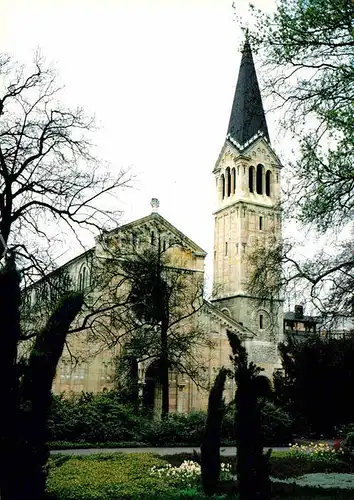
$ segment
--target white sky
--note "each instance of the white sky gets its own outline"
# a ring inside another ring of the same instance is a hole
[[[225,138],[240,61],[240,48],[243,38],[230,0],[73,0],[1,0],[2,26],[0,35],[1,51],[10,53],[21,62],[31,60],[34,49],[41,48],[48,61],[53,62],[65,84],[64,103],[73,106],[82,105],[88,113],[94,113],[101,128],[95,138],[99,148],[99,156],[112,163],[112,169],[132,166],[138,177],[135,187],[124,199],[124,222],[150,214],[150,198],[157,197],[160,201],[160,213],[203,248],[212,256],[213,237],[214,181],[211,173]],[[282,142],[273,116],[266,116],[273,146],[281,156],[290,146]],[[247,0],[235,0],[237,14],[249,23]],[[274,9],[274,0],[260,0],[251,2],[262,9]],[[209,259],[206,272],[211,272]]]

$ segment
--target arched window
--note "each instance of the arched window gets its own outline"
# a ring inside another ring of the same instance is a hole
[[[254,191],[254,172],[255,170],[253,166],[252,165],[249,169],[249,191],[253,193]]]
[[[256,190],[257,194],[263,194],[263,165],[259,164],[258,166],[257,164],[256,181]]]
[[[268,170],[266,173],[266,180],[265,178],[266,184],[266,195],[269,196],[270,196],[271,190],[271,171]]]
[[[226,198],[225,197],[225,178],[223,173],[221,176],[222,192],[222,199]]]
[[[232,170],[232,194],[235,194],[236,184],[236,171],[234,167]]]
[[[229,255],[228,254],[228,244],[229,243],[225,242],[225,256]]]
[[[226,181],[227,191],[227,196],[229,197],[231,194],[231,174],[229,166],[226,170],[227,182]]]
[[[86,265],[87,264],[83,264],[80,269],[79,276],[79,281],[78,279],[79,286],[79,290],[83,290],[87,288],[89,285],[89,271]]]
[[[155,244],[155,235],[154,231],[151,231],[151,245],[154,246]]]
[[[231,314],[229,309],[228,308],[224,308],[220,311],[226,314],[231,317]]]

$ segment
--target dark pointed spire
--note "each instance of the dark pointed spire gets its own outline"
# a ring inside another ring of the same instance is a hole
[[[246,38],[242,53],[242,57],[232,109],[227,133],[227,137],[241,146],[245,145],[248,141],[257,135],[261,135],[266,138],[268,142],[270,142],[268,130],[264,112],[251,49],[248,36],[248,32],[246,32]]]

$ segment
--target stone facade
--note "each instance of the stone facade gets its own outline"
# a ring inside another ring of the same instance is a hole
[[[205,375],[200,382],[204,389],[198,387],[187,375],[171,371],[170,376],[170,411],[184,412],[193,409],[205,409],[207,404],[208,391],[220,366],[230,366],[229,357],[231,353],[226,334],[227,330],[235,331],[246,340],[253,338],[253,333],[210,302],[204,301],[202,308],[186,321],[186,327],[197,326],[207,331],[214,344],[213,348],[208,347],[200,348],[196,354],[199,364],[205,368]],[[112,379],[114,372],[114,358],[119,352],[119,346],[110,349],[104,348],[104,344],[92,340],[92,334],[83,332],[70,337],[59,364],[53,387],[54,393],[69,392],[98,392],[112,387]],[[151,244],[151,236],[152,230],[157,238],[177,241],[176,245],[169,249],[171,262],[204,278],[204,261],[206,254],[200,247],[186,237],[158,214],[152,213],[151,215],[115,230],[110,236],[118,242],[126,241],[126,234],[131,235],[133,230],[137,231],[142,243],[144,233]],[[87,266],[86,281],[87,293],[96,293],[90,287],[90,269],[88,262],[94,263],[96,255],[102,256],[102,246],[98,239],[94,248],[90,250],[90,260],[86,253],[70,262],[61,268],[71,277],[72,285],[78,289],[83,288],[82,273],[83,265]],[[145,386],[149,363],[139,364],[139,376],[141,389]],[[225,395],[227,400],[231,399],[234,389],[231,381],[226,388]],[[155,407],[158,409],[161,404],[158,383],[156,387]],[[31,296],[37,295],[32,289]],[[113,331],[114,326],[109,326]]]
[[[283,330],[282,302],[267,308],[267,304],[259,306],[255,297],[249,297],[247,288],[249,265],[247,259],[248,252],[252,251],[257,244],[281,239],[281,219],[278,207],[280,199],[280,182],[281,166],[276,156],[264,138],[260,137],[241,151],[227,139],[213,171],[216,180],[217,198],[217,207],[215,211],[214,248],[214,279],[213,304],[228,314],[235,320],[250,329],[255,334],[255,340],[249,346],[250,353],[256,362],[265,367],[268,376],[279,363],[276,345],[282,338]]]

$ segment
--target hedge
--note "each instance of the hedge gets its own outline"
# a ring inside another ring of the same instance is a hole
[[[187,414],[171,414],[164,420],[154,420],[151,416],[121,403],[113,391],[96,394],[90,394],[72,395],[68,397],[60,396],[54,396],[52,407],[48,422],[48,441],[53,443],[55,448],[60,448],[57,443],[62,442],[79,444],[83,447],[105,447],[108,443],[110,447],[149,446],[199,446],[203,435],[206,418],[206,413],[201,411],[192,411]],[[287,413],[269,402],[265,405],[262,415],[262,422],[266,446],[287,445],[291,439],[292,422]],[[224,417],[222,428],[222,446],[235,444],[234,421],[234,412],[231,404]]]

